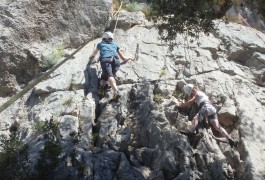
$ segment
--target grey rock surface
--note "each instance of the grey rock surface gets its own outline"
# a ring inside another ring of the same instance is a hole
[[[157,30],[145,24],[136,25],[126,31],[121,29],[115,29],[115,40],[121,45],[121,49],[126,56],[132,56],[133,60],[121,65],[116,78],[122,96],[118,102],[108,102],[112,96],[111,90],[107,91],[105,97],[101,98],[97,95],[98,85],[98,78],[102,72],[98,62],[87,67],[88,58],[95,46],[101,39],[94,39],[83,48],[71,59],[62,65],[45,80],[36,85],[34,89],[10,107],[0,114],[0,134],[8,134],[8,128],[17,120],[20,124],[20,133],[23,140],[31,144],[31,159],[36,161],[38,157],[38,152],[43,146],[44,141],[34,128],[38,121],[46,121],[52,116],[58,118],[61,131],[58,141],[68,150],[63,152],[62,164],[68,164],[60,171],[64,178],[71,174],[72,178],[97,179],[263,179],[265,171],[264,160],[264,139],[262,135],[265,130],[264,117],[265,108],[264,67],[265,44],[260,38],[265,39],[265,35],[259,32],[258,35],[250,29],[236,24],[226,24],[216,20],[217,30],[208,36],[202,34],[199,40],[199,46],[180,36],[175,40],[181,44],[170,51],[168,45],[160,41]],[[191,113],[187,110],[174,110],[175,102],[183,102],[182,95],[182,88],[185,83],[194,83],[207,94],[217,109],[220,123],[237,142],[238,146],[231,148],[225,139],[208,125],[200,127],[197,135],[189,136],[182,134],[192,123],[188,120],[194,115],[195,107]],[[71,141],[71,133],[75,141]]]
[[[5,96],[16,92],[20,85],[27,84],[30,80],[38,75],[43,68],[41,65],[45,64],[45,60],[44,56],[46,56],[57,49],[61,46],[68,48],[76,48],[92,39],[101,35],[108,23],[111,11],[111,0],[105,0],[66,1],[62,0],[56,1],[43,0],[39,1],[33,0],[24,1],[17,0],[13,1],[0,1],[0,15],[1,13],[0,26],[1,30],[0,35],[0,54],[1,58],[0,73],[0,96]]]

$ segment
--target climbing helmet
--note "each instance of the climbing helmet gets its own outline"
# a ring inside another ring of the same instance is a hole
[[[113,35],[114,34],[108,31],[103,34],[103,39],[114,39]]]
[[[194,87],[192,84],[187,84],[185,85],[184,85],[183,89],[185,93],[186,93],[189,97]]]

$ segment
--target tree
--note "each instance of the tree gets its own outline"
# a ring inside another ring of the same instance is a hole
[[[23,143],[19,138],[18,134],[15,132],[11,132],[10,136],[4,135],[0,135],[0,146],[1,150],[0,155],[0,177],[4,178],[5,179],[28,179],[30,174],[30,170],[29,168],[30,164],[28,151],[29,147],[28,145]]]
[[[214,26],[213,20],[222,18],[226,13],[229,8],[233,5],[231,0],[150,0],[153,12],[150,17],[156,24],[160,34],[161,38],[172,45],[176,43],[173,42],[179,33],[184,33],[193,37],[198,37],[200,32],[208,33]],[[265,17],[265,0],[242,0],[242,6],[247,5],[255,5],[257,8],[257,12]]]
[[[45,121],[45,123],[43,129],[44,135],[44,139],[47,141],[44,143],[44,147],[40,152],[40,156],[37,161],[36,167],[37,173],[36,175],[37,179],[52,179],[56,173],[57,168],[60,162],[60,158],[59,156],[62,152],[62,148],[59,143],[56,139],[56,132],[58,128],[58,121],[51,117],[49,121]]]
[[[247,6],[249,5],[254,6],[256,12],[262,16],[265,17],[265,1],[263,0],[244,0],[246,1],[242,3],[242,6]]]

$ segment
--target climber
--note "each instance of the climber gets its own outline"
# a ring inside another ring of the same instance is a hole
[[[185,84],[183,88],[184,92],[189,96],[188,100],[182,104],[178,104],[178,102],[175,106],[175,108],[182,108],[191,105],[195,103],[199,106],[199,111],[192,120],[192,125],[190,129],[187,131],[190,133],[195,133],[197,127],[199,122],[202,122],[204,118],[207,118],[208,120],[218,132],[220,132],[228,141],[231,147],[233,147],[235,143],[232,139],[228,134],[225,129],[221,127],[218,121],[216,110],[216,109],[211,103],[209,100],[208,96],[193,85],[191,84]]]
[[[121,96],[117,87],[115,78],[114,77],[120,66],[119,56],[125,62],[133,58],[124,57],[122,53],[121,53],[119,45],[118,45],[114,42],[113,41],[114,38],[112,33],[108,31],[103,34],[102,42],[98,43],[96,48],[93,52],[89,59],[90,59],[90,62],[94,60],[94,58],[98,52],[99,50],[100,52],[99,60],[101,65],[102,70],[101,79],[100,77],[99,95],[103,95],[104,97],[104,88],[107,81],[109,85],[110,85],[112,89],[114,94],[112,99],[114,100],[118,100]]]

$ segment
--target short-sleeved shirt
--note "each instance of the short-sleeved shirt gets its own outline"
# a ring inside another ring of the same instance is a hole
[[[202,91],[198,91],[197,93],[198,99],[197,98],[196,102],[199,107],[201,103],[204,102],[209,102],[208,96],[204,93]]]
[[[106,58],[110,58],[114,56],[115,54],[116,56],[119,48],[120,48],[119,45],[113,42],[107,42],[103,41],[97,44],[97,48],[100,52],[100,54],[99,59]]]

